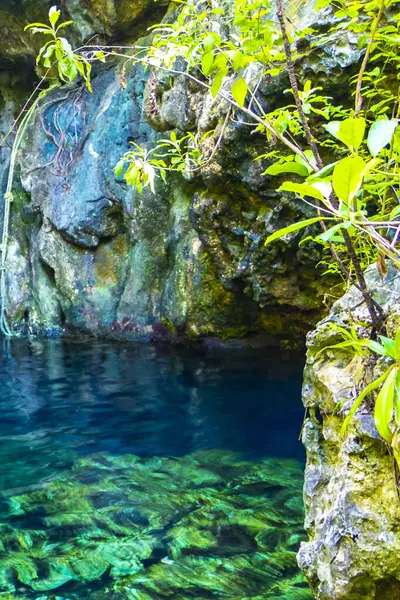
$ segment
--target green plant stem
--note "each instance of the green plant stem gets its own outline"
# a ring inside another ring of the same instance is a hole
[[[6,337],[12,337],[13,334],[7,321],[6,312],[6,266],[9,235],[9,227],[11,203],[13,199],[12,190],[15,166],[18,151],[22,140],[28,126],[43,95],[55,87],[54,85],[44,92],[40,93],[26,113],[17,130],[11,153],[9,170],[6,191],[4,195],[4,211],[3,226],[1,248],[0,273],[0,330]]]
[[[324,166],[321,158],[306,116],[304,112],[302,103],[300,98],[299,89],[292,56],[290,41],[287,32],[285,17],[282,0],[277,0],[277,17],[280,25],[286,58],[287,71],[292,89],[295,102],[304,131],[307,142],[313,153],[318,170],[321,170]]]
[[[304,131],[306,139],[313,153],[318,169],[318,171],[325,167],[321,158],[308,121],[304,112],[299,92],[299,88],[292,55],[290,41],[288,37],[282,0],[277,0],[277,17],[280,25],[284,46],[287,69],[295,102]],[[363,272],[350,236],[347,230],[343,229],[343,238],[356,275],[357,286],[361,293],[371,318],[374,327],[378,330],[382,329],[383,316],[381,308],[376,308],[376,303],[372,298],[368,290]],[[329,243],[330,250],[339,267],[343,271],[347,271],[332,243]],[[324,229],[326,230],[325,223],[321,222]]]
[[[362,84],[364,75],[368,62],[378,26],[382,16],[384,7],[384,0],[381,1],[378,13],[372,25],[370,38],[361,66],[358,76],[355,97],[355,117],[359,113],[362,107],[363,99],[361,93]]]

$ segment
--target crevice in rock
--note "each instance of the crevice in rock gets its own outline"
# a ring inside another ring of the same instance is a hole
[[[43,270],[47,277],[52,287],[56,287],[56,283],[55,272],[53,268],[47,263],[42,259],[41,260],[41,265],[43,269]]]

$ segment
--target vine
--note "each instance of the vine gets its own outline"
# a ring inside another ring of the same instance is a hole
[[[290,174],[305,181],[285,181],[278,189],[292,194],[316,210],[316,217],[292,224],[266,238],[266,244],[274,243],[289,233],[295,233],[315,223],[322,224],[323,233],[313,239],[329,249],[336,264],[348,284],[354,283],[360,290],[376,331],[383,328],[383,315],[367,288],[363,272],[366,257],[377,259],[383,273],[387,258],[400,268],[400,253],[396,243],[400,235],[399,207],[392,191],[398,182],[397,167],[400,154],[400,140],[396,132],[398,118],[388,115],[391,106],[399,106],[397,95],[388,95],[380,67],[368,72],[369,63],[379,58],[383,65],[400,66],[395,52],[388,50],[388,37],[399,30],[399,17],[395,18],[395,25],[382,24],[384,11],[394,5],[394,0],[318,0],[316,8],[331,7],[339,21],[331,30],[352,29],[359,37],[359,46],[366,50],[356,81],[354,110],[337,107],[308,81],[301,90],[296,75],[295,64],[300,57],[293,43],[294,39],[281,0],[276,1],[276,20],[271,17],[271,4],[262,0],[236,0],[231,10],[211,9],[202,4],[184,4],[173,23],[156,25],[152,29],[154,37],[151,46],[115,47],[85,46],[74,51],[66,38],[59,37],[59,31],[72,22],[68,21],[57,25],[61,12],[54,6],[49,13],[50,26],[37,23],[26,26],[33,32],[52,37],[39,51],[37,62],[51,70],[55,65],[61,83],[70,83],[81,75],[90,91],[91,62],[98,60],[104,62],[107,57],[124,57],[124,74],[128,61],[188,78],[216,98],[227,100],[232,112],[237,111],[247,116],[255,131],[265,135],[267,141],[279,140],[291,154],[276,149],[257,158],[277,159],[264,173],[271,176]],[[150,150],[136,145],[122,157],[115,169],[116,177],[122,177],[140,192],[148,185],[153,191],[157,176],[165,180],[168,171],[197,171],[213,157],[222,140],[227,120],[233,116],[228,113],[210,157],[204,157],[202,151],[204,139],[188,133],[178,139],[175,133]],[[271,113],[265,112],[259,90],[264,78],[278,76],[284,69],[289,76],[294,103]],[[325,128],[330,138],[316,136],[311,122],[315,115],[327,121]],[[332,148],[341,158],[327,165],[322,161],[319,147]],[[309,29],[295,32],[298,37],[313,36],[316,43],[323,43],[323,36]],[[379,100],[368,109],[375,117],[367,119],[362,99]],[[179,69],[177,60],[185,66]],[[222,29],[231,33],[221,35]]]
[[[1,247],[0,274],[0,332],[4,335],[10,338],[13,334],[7,321],[6,312],[6,264],[9,236],[10,207],[13,200],[13,194],[12,192],[15,166],[18,151],[26,130],[37,108],[40,101],[50,90],[55,88],[56,84],[44,91],[38,96],[26,113],[17,129],[11,152],[9,170],[7,181],[6,191],[4,195],[4,208],[3,225]]]
[[[41,48],[37,57],[37,64],[42,61],[46,69],[46,73],[16,119],[11,129],[4,137],[1,143],[2,146],[17,126],[16,132],[12,147],[6,189],[4,196],[4,210],[1,249],[0,270],[0,331],[6,338],[14,335],[7,320],[6,309],[7,292],[6,279],[6,269],[9,235],[10,213],[13,196],[12,192],[15,167],[18,151],[27,128],[38,108],[41,100],[56,88],[65,83],[73,83],[79,74],[84,80],[89,91],[92,91],[91,84],[91,64],[83,57],[73,51],[71,46],[66,38],[60,36],[59,32],[72,23],[72,21],[65,21],[57,26],[62,12],[54,5],[49,12],[49,25],[41,23],[33,23],[26,26],[25,30],[30,30],[33,34],[37,33],[52,36],[50,40]],[[56,65],[58,82],[52,84],[46,89],[39,92],[28,110],[27,107],[51,72]],[[55,141],[58,150],[52,162],[57,160],[63,148]],[[104,60],[102,52],[98,51],[95,53],[97,60]],[[42,120],[42,125],[46,133],[46,129]],[[41,112],[38,113],[41,119]]]

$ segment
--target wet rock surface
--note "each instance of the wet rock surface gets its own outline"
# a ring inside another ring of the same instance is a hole
[[[320,248],[308,240],[299,247],[299,242],[313,231],[293,234],[268,247],[264,243],[267,235],[297,219],[309,216],[308,210],[291,197],[276,192],[279,180],[262,174],[271,160],[255,161],[256,157],[272,149],[261,135],[252,133],[240,114],[183,78],[144,73],[140,68],[126,70],[127,87],[121,86],[121,64],[111,63],[94,72],[92,95],[79,84],[52,92],[43,101],[25,137],[18,159],[7,266],[7,311],[16,331],[51,333],[71,330],[122,339],[257,339],[257,343],[280,343],[291,346],[303,342],[305,334],[325,313],[324,296],[333,281],[321,277],[324,265],[317,266],[322,257]],[[146,189],[141,196],[114,177],[113,167],[132,141],[150,148],[173,129],[179,135],[188,130],[202,137],[201,150],[210,160],[198,171],[168,178],[167,185],[158,184],[154,195]],[[73,42],[77,45],[95,33],[107,40],[133,40],[146,31],[147,19],[160,20],[163,16],[150,11],[152,4],[106,0],[103,4],[68,0],[63,7],[65,16],[74,19]],[[25,95],[10,94],[10,63],[17,74],[36,52],[18,20],[13,30],[21,39],[12,46],[0,50],[7,59],[4,105],[1,111],[2,131],[6,132]],[[289,86],[285,73],[275,78],[268,77],[259,88],[260,100],[268,111],[288,103],[283,91]],[[10,2],[3,8],[11,18],[44,20],[48,5],[32,2]],[[331,83],[343,74],[342,64],[333,56],[331,63],[324,63],[323,71]],[[293,17],[304,23],[316,18],[310,3]],[[4,149],[1,175],[4,190],[9,148]],[[327,25],[331,16],[323,11],[316,17],[321,27]],[[320,73],[313,58],[305,71]],[[353,52],[349,64],[358,58]]]
[[[360,293],[353,289],[334,305],[330,314],[308,337],[308,354],[303,391],[303,401],[310,414],[304,425],[303,440],[307,453],[304,494],[306,514],[305,524],[310,541],[302,544],[298,557],[299,564],[305,573],[316,597],[322,600],[388,600],[400,597],[400,573],[398,560],[400,549],[400,505],[395,480],[393,457],[375,427],[373,415],[373,400],[365,400],[352,420],[344,437],[340,433],[344,417],[368,378],[367,383],[379,375],[382,364],[350,351],[331,350],[318,354],[322,347],[342,341],[331,325],[349,326],[350,317],[360,324],[369,321]],[[367,280],[376,300],[380,303],[388,319],[388,335],[394,335],[399,325],[400,303],[400,278],[397,271],[391,268],[383,282],[374,268],[367,271]],[[368,332],[358,325],[358,334],[368,337]]]

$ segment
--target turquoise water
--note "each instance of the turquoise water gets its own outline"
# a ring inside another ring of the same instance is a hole
[[[52,340],[4,343],[0,358],[0,599],[69,600],[141,600],[205,598],[311,600],[308,588],[296,566],[295,555],[303,535],[302,482],[303,450],[297,439],[303,418],[300,397],[302,363],[295,356],[285,359],[276,354],[232,352],[225,354],[139,345],[71,344]]]

